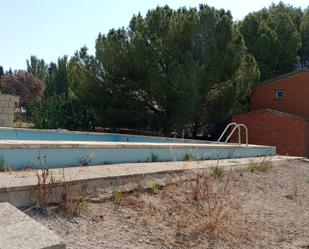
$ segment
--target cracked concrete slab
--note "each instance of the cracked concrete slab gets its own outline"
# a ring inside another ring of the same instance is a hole
[[[62,242],[58,235],[53,232],[16,208],[12,205],[6,202],[2,202],[4,203],[0,203],[0,249],[65,249],[66,245]]]

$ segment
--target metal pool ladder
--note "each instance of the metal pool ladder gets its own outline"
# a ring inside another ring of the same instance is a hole
[[[231,126],[235,126],[234,127],[231,131],[228,136],[225,140],[224,143],[227,143],[228,141],[231,137],[237,128],[238,130],[238,143],[241,144],[241,128],[244,128],[245,130],[246,145],[248,146],[248,130],[247,126],[241,123],[242,124],[238,124],[234,122],[230,123],[226,126],[226,127],[217,141],[218,142],[220,142],[223,137],[228,130]]]

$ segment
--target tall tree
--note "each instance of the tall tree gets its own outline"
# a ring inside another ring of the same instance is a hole
[[[292,71],[294,68],[294,64],[299,61],[298,52],[301,46],[301,38],[300,34],[297,29],[293,23],[292,18],[288,14],[284,13],[277,13],[270,21],[270,26],[276,33],[279,41],[278,48],[278,63],[275,69],[275,73],[278,75],[288,72]]]
[[[46,79],[46,94],[49,95],[54,95],[63,94],[67,95],[68,85],[68,81],[67,77],[68,73],[67,69],[68,65],[68,56],[58,57],[57,63],[55,63],[51,62],[48,68],[48,75]]]
[[[26,60],[27,67],[27,71],[32,74],[38,78],[43,81],[47,81],[46,80],[48,76],[48,67],[44,60],[43,59],[39,59],[35,56],[31,56],[30,59],[31,60]]]
[[[68,85],[68,81],[67,77],[68,71],[67,69],[68,65],[68,56],[59,57],[56,63],[52,62],[47,65],[43,59],[39,59],[35,56],[31,56],[30,59],[26,61],[27,65],[27,71],[32,74],[46,83],[46,87],[45,94],[49,96],[63,94],[67,95]]]
[[[302,41],[302,46],[300,51],[300,55],[303,66],[304,65],[308,67],[309,67],[309,11],[308,7],[305,11],[305,14],[300,26],[301,37]]]
[[[128,29],[111,30],[107,35],[99,35],[96,42],[96,57],[89,56],[86,49],[82,48],[70,61],[70,67],[69,80],[73,95],[83,99],[91,106],[97,120],[101,125],[113,127],[123,127],[162,130],[166,135],[171,131],[179,131],[187,129],[195,135],[199,130],[215,121],[219,122],[231,116],[234,112],[243,110],[244,106],[241,99],[248,96],[250,86],[257,81],[259,74],[254,58],[247,53],[243,38],[238,29],[234,24],[231,13],[223,10],[217,10],[206,5],[200,5],[199,9],[185,9],[173,10],[166,6],[149,11],[145,17],[138,15],[132,18]]]
[[[31,102],[31,104],[27,110],[32,123],[35,128],[48,129],[61,128],[77,130],[92,130],[94,125],[92,117],[86,106],[73,96],[69,94],[68,81],[68,59],[66,55],[58,59],[57,63],[51,62],[48,66],[42,59],[40,60],[33,56],[31,56],[30,61],[27,61],[27,67],[29,72],[32,72],[42,78],[46,83],[46,89],[43,97]]]
[[[300,7],[298,8],[288,4],[285,4],[285,3],[281,1],[277,4],[272,3],[268,9],[268,12],[272,15],[274,16],[280,13],[283,14],[287,14],[291,19],[291,20],[295,26],[298,31],[300,30],[300,25],[302,21],[304,13]]]
[[[0,77],[4,75],[4,70],[2,66],[0,66]]]
[[[294,68],[295,63],[299,61],[298,53],[301,45],[301,40],[299,30],[300,22],[302,15],[300,9],[284,4],[281,2],[277,5],[273,5],[268,9],[263,9],[257,12],[250,13],[240,24],[240,30],[245,40],[248,51],[250,53],[255,57],[261,72],[261,81],[278,75],[292,71]]]

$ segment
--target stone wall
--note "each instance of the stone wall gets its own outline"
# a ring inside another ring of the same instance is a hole
[[[0,93],[0,127],[12,127],[14,123],[15,104],[18,102],[19,102],[19,97],[13,95],[5,94]]]

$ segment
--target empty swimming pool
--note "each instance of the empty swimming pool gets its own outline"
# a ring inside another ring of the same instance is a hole
[[[154,161],[179,161],[189,157],[203,160],[247,157],[266,156],[275,155],[276,151],[275,147],[254,145],[220,144],[204,141],[155,137],[115,134],[80,132],[74,132],[62,130],[42,130],[10,128],[0,128],[0,166],[21,169],[29,167],[36,168],[50,168],[65,167],[85,165],[92,165]]]

